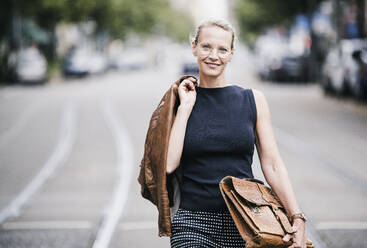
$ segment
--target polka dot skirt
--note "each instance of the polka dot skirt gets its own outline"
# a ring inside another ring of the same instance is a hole
[[[172,220],[172,234],[170,238],[171,248],[192,248],[197,247],[224,248],[245,247],[245,242],[240,235],[229,212],[217,212],[195,211],[187,210],[179,208]]]

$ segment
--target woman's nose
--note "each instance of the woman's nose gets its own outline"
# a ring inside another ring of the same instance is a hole
[[[217,49],[211,49],[209,53],[209,58],[218,59],[218,54]]]

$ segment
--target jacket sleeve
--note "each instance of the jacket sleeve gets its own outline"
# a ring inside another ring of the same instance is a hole
[[[157,168],[162,161],[164,143],[164,135],[160,134],[165,130],[158,130],[163,128],[160,125],[164,124],[158,119],[163,117],[161,114],[163,107],[167,107],[166,104],[167,98],[169,98],[169,94],[172,87],[164,94],[157,107],[154,111],[151,117],[150,122],[145,141],[144,154],[140,166],[140,171],[139,175],[138,180],[141,186],[141,192],[142,196],[150,201],[155,205],[157,205]],[[166,116],[167,120],[170,117]],[[158,154],[162,152],[162,155]],[[160,167],[163,167],[162,163]]]
[[[140,172],[138,177],[138,181],[141,186],[141,192],[142,196],[150,201],[157,206],[159,213],[159,236],[170,236],[170,222],[171,224],[170,215],[170,201],[167,188],[167,182],[166,169],[168,146],[170,134],[171,130],[179,103],[178,92],[178,87],[181,81],[190,76],[183,76],[170,87],[164,95],[157,107],[154,111],[151,118],[145,142],[144,153],[140,166]]]

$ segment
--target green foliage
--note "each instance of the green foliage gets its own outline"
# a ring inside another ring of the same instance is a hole
[[[22,17],[31,18],[35,20],[37,24],[49,31],[53,31],[58,22],[73,22],[75,23],[83,21],[92,20],[96,21],[98,30],[108,31],[114,38],[124,38],[128,32],[136,32],[142,34],[148,34],[156,30],[158,25],[163,30],[165,34],[170,34],[181,40],[182,36],[182,32],[185,32],[191,28],[190,20],[181,13],[169,7],[168,0],[30,0],[2,0],[0,8],[0,31],[4,31],[9,27],[13,12],[17,12]]]
[[[241,29],[241,38],[242,38],[248,41],[253,39],[257,34],[267,27],[281,24],[282,25],[286,25],[290,23],[294,17],[296,15],[300,13],[308,13],[313,10],[320,0],[294,0],[290,1],[278,0],[238,0],[234,10]]]
[[[165,5],[160,11],[157,10],[157,22],[159,25],[155,27],[158,29],[157,32],[163,35],[166,35],[176,39],[178,41],[188,41],[188,35],[193,28],[193,23],[189,16],[185,13],[174,10]]]
[[[177,40],[184,40],[191,29],[192,25],[190,19],[182,13],[172,9],[169,5],[168,0],[1,0],[0,5],[0,44],[6,44],[7,49],[0,49],[0,82],[6,73],[6,63],[9,50],[15,50],[19,48],[19,35],[12,26],[12,21],[16,19],[18,24],[21,19],[22,27],[28,19],[28,33],[23,35],[23,43],[37,42],[48,59],[50,72],[57,71],[60,65],[56,58],[55,49],[56,45],[54,37],[56,24],[62,22],[77,23],[92,20],[97,24],[97,32],[102,32],[110,35],[111,38],[117,38],[124,39],[130,33],[137,33],[141,35],[148,35],[154,33],[171,36]]]
[[[110,7],[110,14],[106,16],[104,11],[103,15],[105,16],[104,22],[98,22],[103,25],[99,27],[109,29],[111,33],[114,37],[124,38],[127,33],[132,32],[136,32],[142,34],[149,34],[153,32],[158,32],[164,35],[168,35],[179,40],[182,40],[184,31],[188,33],[192,25],[189,18],[182,13],[172,9],[168,4],[167,0],[142,0],[138,1],[126,0],[110,0],[111,4],[107,5]],[[94,18],[97,20],[101,20],[101,18]]]

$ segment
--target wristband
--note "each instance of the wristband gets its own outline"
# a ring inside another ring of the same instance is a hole
[[[292,224],[294,220],[295,219],[302,219],[305,223],[307,220],[304,214],[302,213],[296,213],[298,214],[294,214],[290,217]]]

